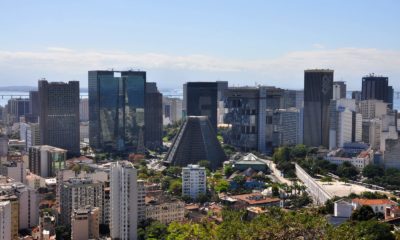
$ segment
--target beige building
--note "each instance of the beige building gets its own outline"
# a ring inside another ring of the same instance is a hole
[[[360,109],[360,113],[362,114],[363,119],[366,119],[381,118],[383,114],[384,115],[387,114],[387,105],[389,105],[381,100],[362,100],[364,101],[360,101],[359,105]]]
[[[146,197],[146,219],[151,219],[156,220],[162,223],[167,224],[174,221],[183,221],[185,212],[185,203],[177,199],[166,198],[161,195],[158,197]]]
[[[3,196],[0,196],[0,203],[5,202],[9,202],[11,207],[11,239],[18,239],[19,221],[19,202],[17,196],[13,195],[7,195]]]
[[[73,214],[71,222],[71,240],[92,239],[98,239],[99,237],[99,208],[93,208],[87,205],[87,207],[76,209]]]

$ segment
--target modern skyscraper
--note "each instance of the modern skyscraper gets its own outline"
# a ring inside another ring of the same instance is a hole
[[[140,71],[124,71],[120,72],[114,71],[89,71],[88,75],[89,77],[89,138],[91,146],[95,149],[105,151],[131,151],[136,152],[144,149],[145,108],[146,78],[146,72]]]
[[[162,108],[162,94],[158,91],[156,83],[146,83],[146,97],[145,106],[146,104],[145,111],[145,144],[147,148],[154,150],[162,146],[163,115]]]
[[[7,109],[8,107],[8,112],[10,115],[10,119],[11,123],[18,122],[19,122],[20,118],[20,117],[24,117],[28,115],[30,111],[29,108],[29,99],[25,99],[19,98],[17,99],[13,98],[9,100],[8,99]]]
[[[329,147],[329,121],[330,117],[329,110],[330,100],[332,99],[333,91],[332,89],[333,85],[333,77],[334,73],[333,70],[318,70],[305,70],[304,81],[304,133],[303,140],[305,145],[318,147],[319,146]]]
[[[110,210],[111,214],[110,229],[112,239],[118,239],[122,240],[137,239],[138,209],[138,194],[137,171],[131,162],[124,161],[112,163],[110,175]]]
[[[298,139],[299,131],[299,119],[300,111],[295,108],[290,108],[286,109],[280,109],[274,110],[272,118],[273,134],[272,133],[273,144],[272,142],[273,147],[286,146],[294,145],[299,144],[299,137]]]
[[[183,103],[182,99],[166,97],[164,95],[163,100],[163,109],[164,125],[171,124],[172,124],[182,119],[182,103]]]
[[[39,100],[39,96],[38,91],[30,91],[29,94],[29,106],[30,114],[29,118],[30,122],[35,122],[35,124],[38,120],[39,114],[39,107],[40,109]]]
[[[261,152],[266,152],[266,111],[267,105],[266,98],[267,92],[266,87],[242,87],[236,88],[229,88],[226,94],[225,107],[227,110],[224,121],[231,126],[225,137],[226,138],[226,142],[244,151],[251,151],[255,150]]]
[[[221,167],[226,158],[225,154],[216,136],[214,129],[206,116],[188,116],[178,132],[165,158],[165,160],[168,164],[178,166],[186,166],[189,164],[196,164],[202,160],[206,160],[210,162],[210,168],[215,169]]]
[[[186,99],[183,100],[186,102],[186,112],[187,116],[207,116],[216,133],[217,129],[217,115],[218,93],[218,82],[188,82],[186,86]]]
[[[71,81],[67,83],[57,82],[52,82],[50,83],[45,80],[39,80],[39,92],[40,112],[39,116],[40,134],[41,145],[49,145],[67,150],[69,156],[79,156],[80,154],[79,114],[79,81]]]
[[[333,84],[333,99],[337,100],[338,99],[346,98],[346,83],[342,81],[335,81]]]
[[[85,122],[89,120],[89,100],[86,98],[82,98],[84,99],[80,99],[80,103],[79,107],[80,111],[80,121]]]
[[[387,103],[388,103],[388,107],[392,109],[393,105],[393,88],[387,84],[389,83],[388,77],[380,76],[376,76],[373,74],[368,75],[362,78],[362,91],[361,100],[370,100],[374,99],[378,100],[382,100]]]

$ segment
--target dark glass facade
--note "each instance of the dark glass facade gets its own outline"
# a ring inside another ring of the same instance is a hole
[[[215,131],[216,131],[217,127],[217,115],[218,93],[218,82],[188,82],[186,85],[186,112],[187,116],[207,116],[209,119]]]
[[[127,151],[142,152],[144,149],[144,122],[146,78],[146,72],[140,71],[124,71],[120,72],[110,71],[89,71],[89,133],[90,143],[92,147],[98,150],[109,151]]]
[[[393,106],[393,89],[392,87],[388,85],[389,79],[388,81],[388,77],[370,75],[362,78],[362,87],[361,98],[362,100],[366,100],[373,99],[382,100],[387,103],[390,108],[394,107]]]
[[[305,145],[318,147],[319,146],[329,147],[329,122],[330,117],[329,108],[330,102],[333,96],[333,77],[334,73],[333,70],[306,70],[304,77],[304,131],[303,140]]]
[[[162,94],[158,91],[156,83],[146,83],[146,98],[145,119],[145,123],[146,127],[145,132],[145,146],[150,149],[155,150],[158,148],[162,147],[163,122],[162,101]]]
[[[67,150],[69,156],[80,156],[80,136],[79,113],[79,81],[71,81],[67,83],[57,82],[52,82],[50,83],[45,80],[41,80],[39,83],[39,99],[40,109],[39,120],[41,145],[49,145]]]

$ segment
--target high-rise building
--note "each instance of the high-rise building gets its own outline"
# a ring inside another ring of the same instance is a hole
[[[83,98],[81,99],[80,100],[79,108],[80,116],[80,121],[83,122],[89,121],[89,102],[88,98]]]
[[[75,210],[83,207],[90,206],[99,208],[99,213],[98,217],[102,215],[104,194],[104,182],[93,179],[89,177],[77,177],[75,178],[71,178],[66,181],[60,182],[60,222],[67,226],[71,225],[71,218]]]
[[[9,140],[7,136],[1,136],[0,134],[0,157],[3,156],[7,156],[8,152],[8,146]]]
[[[342,81],[335,81],[333,84],[333,99],[335,100],[339,99],[346,98],[346,83]]]
[[[228,89],[228,81],[217,81],[217,124],[222,124],[224,123],[224,119],[225,109],[224,107],[225,95]]]
[[[57,172],[65,168],[65,163],[67,156],[67,151],[63,149],[58,148],[46,145],[40,145],[38,146],[32,146],[29,150],[29,167],[30,171],[37,175],[45,178],[50,177],[56,177]]]
[[[283,109],[294,108],[300,109],[303,107],[304,97],[304,91],[300,90],[286,90],[284,91],[283,102]]]
[[[29,117],[30,122],[32,122],[37,123],[38,121],[40,105],[39,104],[39,96],[38,91],[30,91],[29,94],[29,108],[30,112]]]
[[[323,146],[327,148],[329,147],[329,118],[330,120],[329,107],[333,92],[332,88],[333,86],[333,77],[334,73],[333,70],[305,70],[304,81],[304,133],[303,140],[305,145],[312,146]]]
[[[99,208],[96,207],[94,208],[90,206],[86,206],[81,208],[75,209],[72,216],[71,229],[71,240],[92,239],[99,239],[99,226],[100,220],[99,213]]]
[[[361,101],[361,91],[352,91],[352,99],[356,100],[356,102]]]
[[[226,94],[225,107],[227,110],[224,121],[232,126],[225,136],[225,141],[229,144],[241,149],[243,151],[253,151],[266,152],[266,109],[267,105],[266,96],[267,94],[266,87],[256,87],[252,88],[248,87],[241,87],[239,88],[229,88]]]
[[[145,112],[146,72],[140,71],[124,71],[120,72],[114,71],[89,71],[89,140],[92,147],[97,150],[110,151],[132,151],[134,152],[143,151],[144,145]]]
[[[2,201],[4,202],[0,202],[0,240],[8,240],[12,239],[11,236],[11,202],[9,201]]]
[[[147,148],[154,150],[158,148],[162,147],[163,124],[162,101],[162,94],[158,90],[155,82],[148,83],[146,85],[146,90],[145,113],[145,144]]]
[[[20,139],[24,141],[25,141],[26,147],[24,148],[28,149],[33,146],[40,145],[40,128],[38,123],[20,123]]]
[[[381,100],[388,104],[388,107],[392,109],[393,105],[393,89],[392,87],[388,85],[389,81],[388,77],[381,76],[377,76],[373,74],[368,75],[362,78],[362,85],[361,100],[369,100],[373,99],[377,100]]]
[[[67,83],[57,82],[48,82],[45,80],[39,80],[39,92],[40,112],[39,117],[41,145],[49,145],[67,150],[69,156],[80,156],[79,116],[79,81],[71,81]]]
[[[11,123],[19,122],[20,121],[20,117],[24,117],[28,115],[30,111],[29,108],[29,99],[17,98],[13,98],[9,100],[7,105],[8,111],[7,111],[9,115]]]
[[[111,195],[110,204],[110,230],[112,239],[120,239],[122,240],[137,239],[138,211],[138,195],[137,172],[132,163],[125,161],[112,163],[110,175],[110,197]]]
[[[25,183],[26,181],[26,166],[23,161],[21,156],[21,159],[15,160],[11,160],[0,164],[0,175],[2,175],[13,179],[14,180],[18,182]]]
[[[198,165],[188,165],[187,167],[183,167],[182,170],[182,196],[188,196],[193,199],[197,199],[200,195],[205,195],[206,193],[206,171],[205,167],[201,167]]]
[[[163,124],[166,125],[176,123],[176,122],[181,120],[182,118],[182,111],[183,111],[182,107],[182,103],[183,103],[182,99],[166,97],[164,95],[163,100]]]
[[[183,100],[186,102],[186,112],[187,116],[207,116],[216,134],[217,128],[217,117],[218,95],[218,82],[188,82],[186,85],[186,99]]]
[[[273,131],[273,137],[272,135],[273,142],[272,146],[277,147],[287,145],[287,146],[299,144],[298,138],[299,132],[299,110],[295,108],[289,108],[287,109],[279,109],[274,111],[272,119]]]
[[[367,119],[380,118],[387,113],[388,104],[384,102],[381,100],[364,100],[359,102],[359,108],[360,112],[362,115],[363,119]]]
[[[210,162],[210,166],[212,169],[216,169],[222,166],[223,162],[226,160],[226,156],[218,140],[214,129],[206,116],[188,116],[178,132],[165,158],[165,162],[171,165],[178,166],[185,166],[189,164],[195,164],[202,160],[206,160]]]

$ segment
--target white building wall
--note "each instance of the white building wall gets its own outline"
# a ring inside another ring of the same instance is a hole
[[[343,147],[344,143],[353,141],[352,140],[352,112],[347,109],[344,111],[339,113],[338,118],[338,131],[337,144],[339,147]]]
[[[5,202],[0,202],[0,240],[10,240],[11,238],[11,203],[8,201],[3,201]]]
[[[186,167],[182,168],[182,195],[185,196],[189,196],[193,199],[195,199],[201,194],[205,194],[206,192],[206,171],[204,167],[201,167],[197,165],[188,165],[188,167]]]

